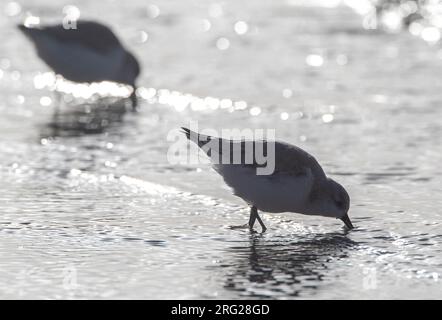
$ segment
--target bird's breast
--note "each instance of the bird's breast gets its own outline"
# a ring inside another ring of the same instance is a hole
[[[282,173],[277,173],[268,176],[264,175],[256,175],[256,170],[252,168],[240,165],[218,165],[214,169],[221,174],[226,182],[233,190],[234,194],[240,197],[250,204],[254,205],[260,210],[268,212],[298,212],[302,213],[307,210],[308,199],[313,182],[313,177],[309,171],[302,175],[289,175]]]

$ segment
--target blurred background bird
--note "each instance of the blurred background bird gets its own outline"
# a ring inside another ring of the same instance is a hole
[[[106,26],[100,23],[92,21],[84,21],[78,20],[74,29],[65,29],[62,24],[38,27],[28,27],[20,24],[18,28],[34,43],[39,57],[56,73],[71,81],[79,83],[87,83],[107,81],[111,81],[131,86],[133,90],[130,97],[133,109],[137,108],[136,85],[136,80],[140,73],[140,66],[134,55],[126,50],[114,33]]]

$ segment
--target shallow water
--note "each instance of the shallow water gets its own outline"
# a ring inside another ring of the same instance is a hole
[[[9,17],[2,13],[0,37],[7,40],[0,50],[0,199],[0,298],[179,298],[279,298],[283,299],[300,298],[442,298],[441,281],[442,268],[441,183],[442,128],[441,52],[438,44],[432,46],[406,33],[390,34],[361,30],[361,17],[346,7],[327,8],[291,6],[287,1],[249,1],[240,4],[225,0],[221,10],[202,1],[158,1],[159,16],[142,1],[121,2],[107,0],[104,9],[89,1],[70,1],[81,9],[82,17],[106,21],[143,63],[143,73],[138,85],[146,88],[139,113],[124,113],[118,101],[97,105],[65,105],[54,118],[55,100],[46,107],[51,91],[34,89],[33,78],[48,68],[36,58],[31,45],[13,27],[24,15]],[[346,233],[340,221],[289,214],[261,214],[269,230],[263,235],[228,228],[248,221],[248,211],[240,200],[231,195],[219,176],[206,165],[175,165],[167,163],[168,132],[194,120],[203,128],[275,128],[277,138],[300,146],[315,155],[327,173],[346,187],[352,199],[350,214],[357,229]],[[47,21],[57,20],[62,10],[50,2],[37,6],[21,0],[22,12],[29,11]],[[242,35],[235,34],[234,25],[239,19],[248,22],[248,31]],[[209,107],[202,99],[208,96],[224,100],[224,107]],[[246,101],[246,109],[234,110],[228,101]],[[193,103],[186,106],[178,97],[191,93]],[[141,42],[141,30],[148,34],[147,41]]]

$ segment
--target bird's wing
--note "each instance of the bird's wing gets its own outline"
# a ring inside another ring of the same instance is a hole
[[[57,25],[42,27],[41,31],[61,42],[77,44],[84,46],[101,54],[105,54],[116,47],[120,47],[121,43],[112,31],[108,27],[97,22],[89,21],[82,21],[77,21],[76,29],[66,29],[61,25]]]
[[[307,152],[296,146],[283,142],[275,142],[275,148],[276,162],[275,171],[279,172],[283,172],[287,174],[294,175],[301,174],[307,170],[310,170],[317,179],[326,179],[325,173],[322,168],[314,157]]]
[[[273,141],[235,141],[218,138],[200,134],[185,128],[182,128],[188,139],[196,143],[212,160],[225,161],[223,164],[242,165],[255,169],[265,167],[269,165],[268,161],[274,161],[274,170],[272,175],[281,173],[282,174],[295,176],[309,174],[313,174],[315,178],[319,180],[326,179],[325,173],[315,158],[305,151],[295,146],[283,142]]]

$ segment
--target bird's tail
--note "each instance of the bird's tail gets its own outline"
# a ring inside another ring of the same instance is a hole
[[[42,30],[36,27],[26,27],[26,26],[22,24],[18,24],[17,27],[23,34],[32,39],[37,36],[39,36],[42,32]]]
[[[190,129],[183,127],[181,127],[181,133],[184,133],[186,135],[187,139],[191,140],[190,139],[190,135],[192,131]]]
[[[188,139],[198,145],[200,148],[213,139],[213,137],[205,135],[200,134],[189,129],[184,127],[181,127],[181,132],[185,134],[187,138]]]
[[[17,28],[21,31],[23,32],[28,28],[26,27],[22,24],[17,24]]]
[[[186,135],[187,139],[197,144],[199,148],[205,152],[212,160],[221,161],[224,163],[239,163],[238,160],[241,161],[246,160],[245,152],[248,152],[248,150],[254,150],[254,142],[250,141],[248,146],[246,147],[247,141],[234,141],[229,139],[225,139],[201,134],[184,127],[181,127],[181,132]],[[250,159],[249,155],[247,159]]]

